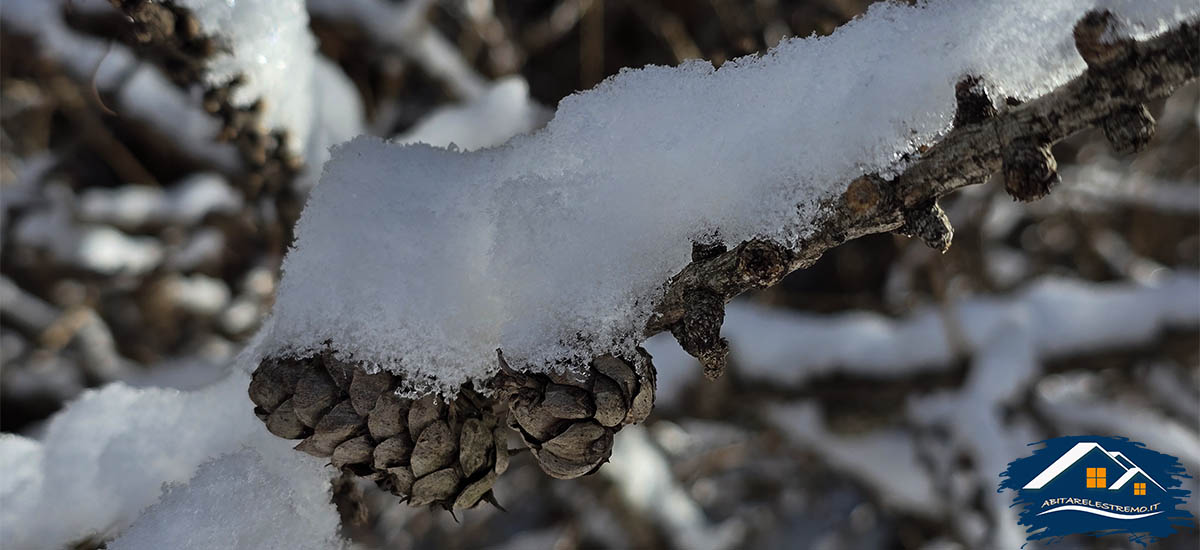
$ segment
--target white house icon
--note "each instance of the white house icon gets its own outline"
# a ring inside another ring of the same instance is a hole
[[[1109,490],[1119,490],[1134,478],[1140,475],[1160,489],[1165,490],[1161,485],[1120,452],[1109,452],[1097,443],[1091,442],[1079,442],[1023,487],[1023,489],[1041,489],[1058,476],[1092,451],[1098,449],[1118,466],[1123,473],[1113,484],[1108,486]]]

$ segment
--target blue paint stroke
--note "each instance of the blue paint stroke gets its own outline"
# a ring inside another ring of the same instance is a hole
[[[1184,479],[1191,479],[1177,458],[1148,449],[1144,444],[1120,437],[1068,436],[1030,444],[1043,446],[1030,456],[1010,462],[997,491],[1011,490],[1016,493],[1013,506],[1021,506],[1017,523],[1026,527],[1027,541],[1057,542],[1067,535],[1088,534],[1093,536],[1126,535],[1130,540],[1143,546],[1175,534],[1181,529],[1194,531],[1195,519],[1184,507],[1192,491],[1182,488]]]

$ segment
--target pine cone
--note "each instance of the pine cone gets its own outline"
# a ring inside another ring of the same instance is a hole
[[[508,426],[518,431],[545,473],[563,480],[592,473],[611,456],[615,432],[625,424],[643,422],[653,407],[656,374],[649,354],[639,348],[638,364],[612,355],[596,357],[585,373],[546,374],[515,372],[499,355],[501,373],[489,382],[497,397],[489,400],[465,385],[449,404],[432,394],[416,400],[399,397],[395,392],[401,379],[387,372],[370,374],[354,364],[336,359],[330,351],[307,358],[267,358],[253,374],[249,392],[256,413],[271,433],[283,438],[303,440],[294,448],[319,457],[329,457],[334,467],[374,481],[381,487],[405,499],[413,506],[436,505],[446,508],[471,508],[483,500],[496,504],[490,488],[508,466],[507,432],[493,412],[498,400],[506,403],[510,413]]]
[[[624,424],[639,423],[645,420],[653,407],[656,373],[649,354],[638,347],[640,366],[614,355],[603,355],[592,360],[586,373],[544,374],[516,372],[507,365],[502,354],[498,352],[501,371],[492,383],[509,407],[509,426],[520,433],[545,473],[559,479],[569,479],[592,473],[611,457],[614,435]]]
[[[267,358],[254,373],[249,389],[256,413],[274,435],[288,439],[302,439],[295,449],[320,457],[329,457],[335,467],[375,481],[381,487],[405,499],[413,506],[436,505],[446,508],[471,508],[482,500],[495,503],[490,488],[508,466],[507,434],[491,410],[495,404],[465,386],[450,404],[433,394],[416,400],[398,397],[395,392],[400,379],[387,372],[371,374],[351,363],[335,359],[330,352],[307,358]]]

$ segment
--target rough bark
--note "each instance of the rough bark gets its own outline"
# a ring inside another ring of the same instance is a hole
[[[728,250],[693,256],[693,261],[670,280],[653,316],[645,323],[645,337],[669,329],[688,353],[702,360],[708,376],[719,376],[727,349],[719,334],[722,315],[713,312],[714,302],[722,305],[746,290],[773,286],[789,273],[812,266],[826,250],[866,234],[896,231],[919,237],[938,250],[948,247],[952,231],[936,200],[957,188],[986,182],[993,173],[1004,172],[1005,188],[1016,200],[1034,200],[1045,195],[1059,178],[1050,145],[1085,129],[1100,126],[1119,153],[1140,150],[1153,134],[1153,120],[1144,106],[1147,101],[1165,97],[1200,74],[1200,22],[1186,22],[1153,39],[1106,41],[1103,36],[1118,22],[1107,11],[1090,13],[1077,23],[1074,34],[1076,48],[1089,66],[1084,73],[1052,92],[1024,103],[1007,100],[1008,107],[996,113],[977,76],[966,77],[955,90],[958,106],[954,128],[891,180],[870,173],[848,183],[845,193],[826,204],[815,234],[792,247],[766,239],[747,240]]]

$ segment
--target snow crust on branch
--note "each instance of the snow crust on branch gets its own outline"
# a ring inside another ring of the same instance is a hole
[[[296,246],[286,261],[267,353],[304,354],[330,343],[338,353],[405,375],[416,388],[452,391],[464,381],[485,379],[495,371],[495,348],[502,348],[512,364],[540,370],[578,364],[607,351],[631,354],[666,280],[689,262],[690,241],[718,239],[734,243],[759,236],[789,245],[810,234],[822,211],[818,205],[844,191],[844,183],[867,172],[890,173],[902,168],[901,158],[946,132],[954,115],[954,84],[967,74],[983,75],[992,97],[1031,98],[1047,92],[1085,70],[1071,40],[1073,26],[1087,11],[1099,7],[1114,11],[1134,36],[1153,34],[1200,13],[1200,8],[1185,2],[1009,1],[928,2],[915,6],[879,4],[829,37],[786,40],[764,56],[740,58],[715,69],[707,62],[627,70],[590,90],[562,100],[555,118],[542,130],[498,148],[466,153],[360,137],[336,149],[298,227]]]

